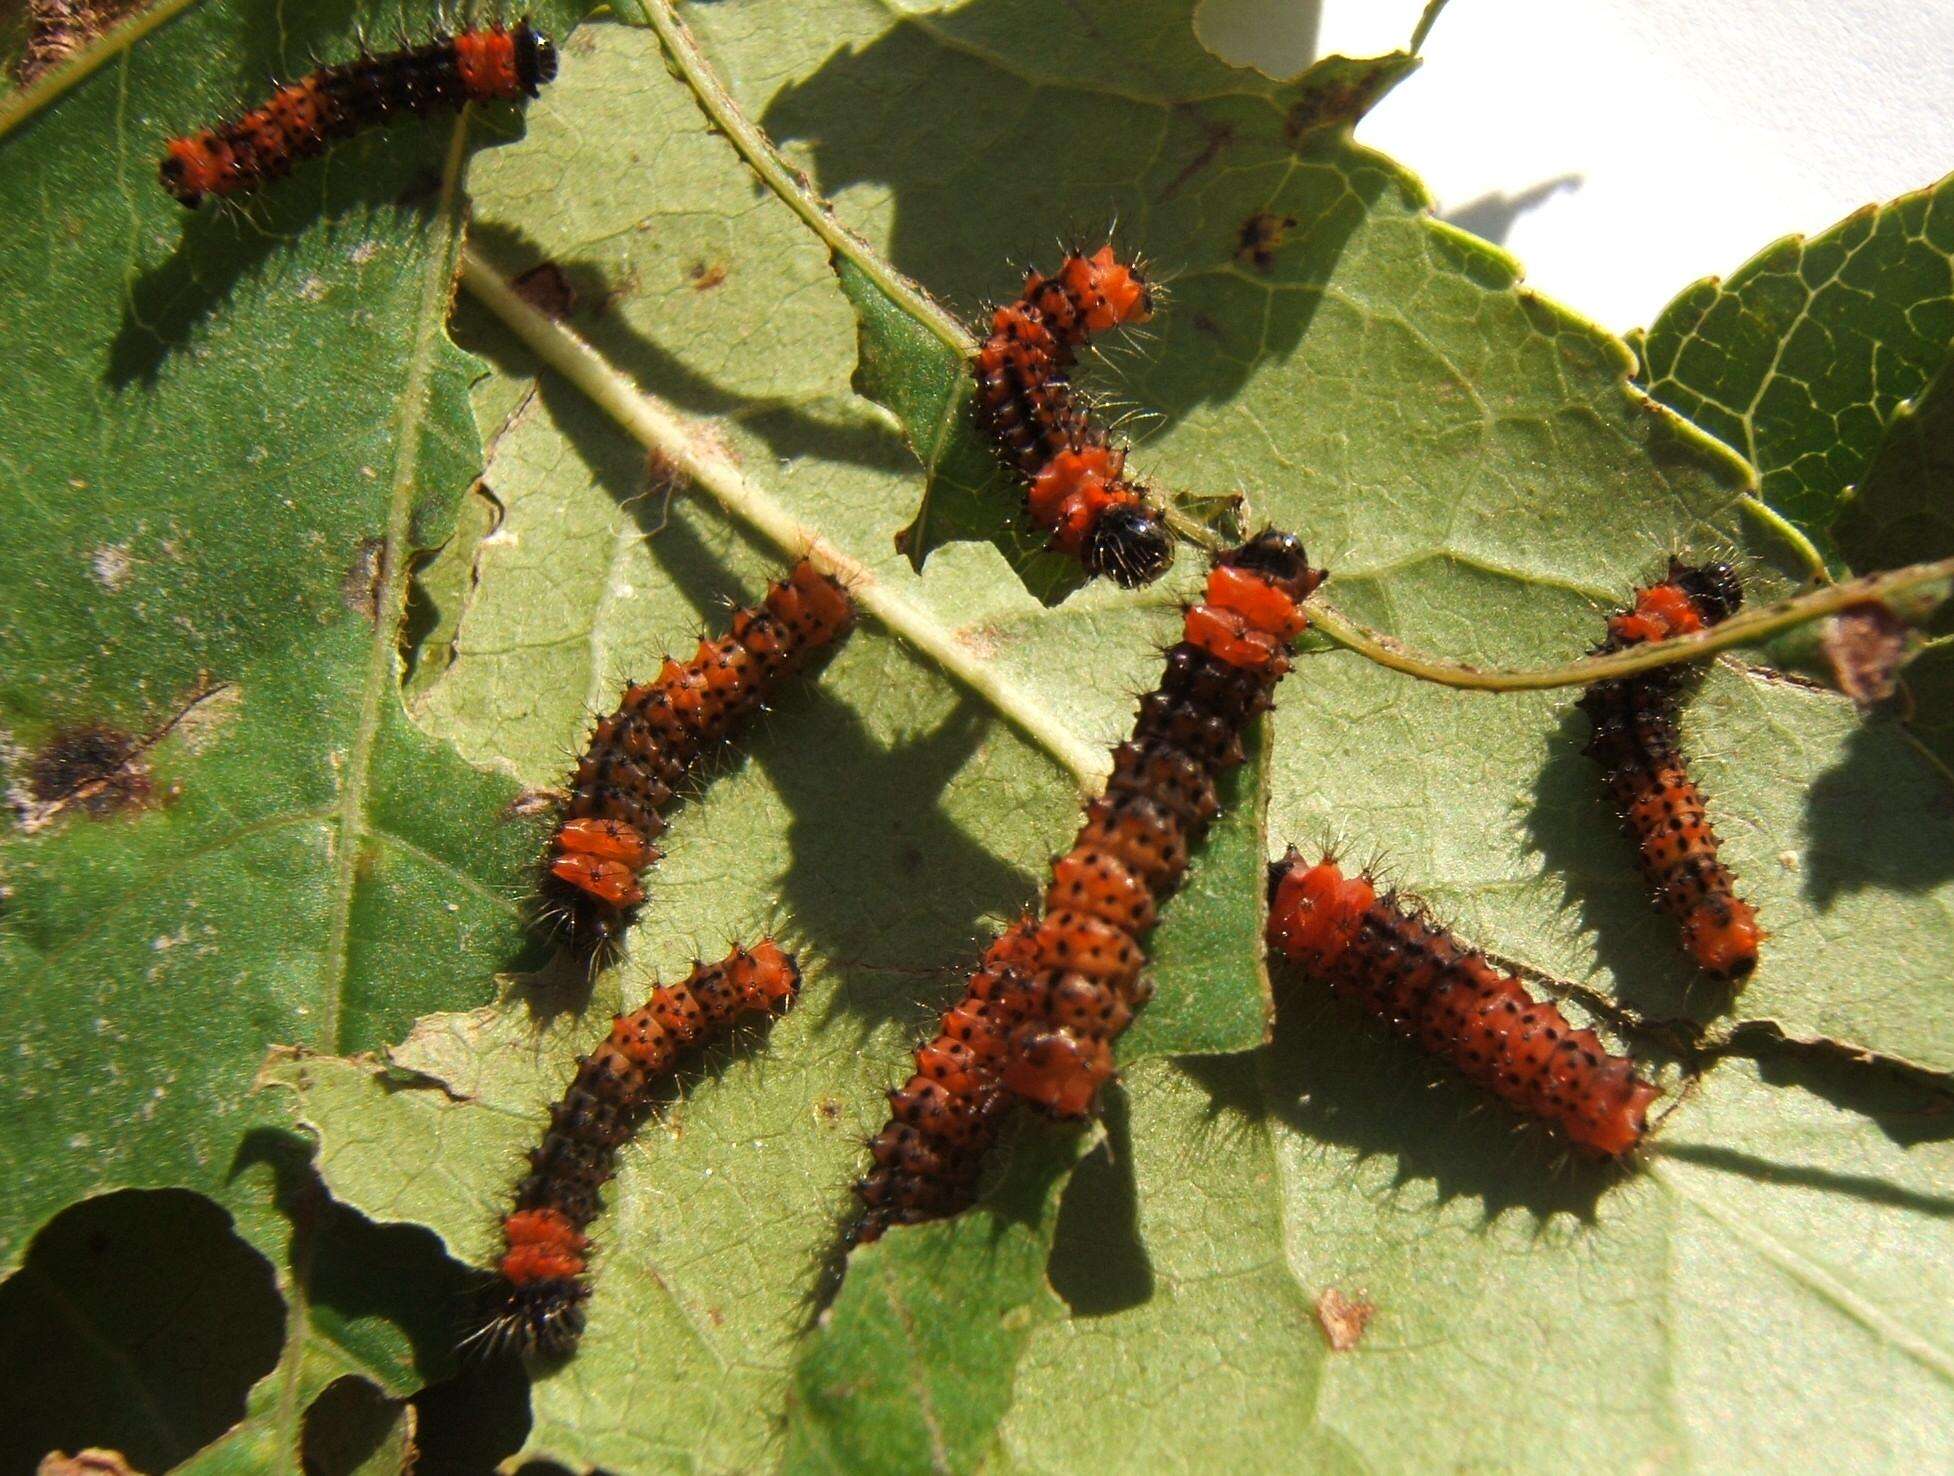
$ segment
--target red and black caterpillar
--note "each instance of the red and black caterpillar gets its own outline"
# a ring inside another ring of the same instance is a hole
[[[543,916],[558,926],[572,950],[598,964],[611,958],[645,894],[639,876],[659,855],[652,843],[667,826],[661,814],[699,758],[727,741],[736,727],[760,706],[781,680],[837,640],[853,622],[853,605],[839,584],[802,560],[785,580],[770,585],[760,605],[735,611],[726,635],[701,641],[694,656],[682,663],[668,657],[656,680],[627,687],[617,711],[597,722],[571,782],[571,792],[545,861]]]
[[[1112,445],[1071,386],[1066,373],[1091,335],[1124,323],[1146,321],[1152,310],[1151,289],[1137,270],[1116,260],[1110,244],[1091,256],[1072,254],[1052,277],[1029,271],[1021,297],[995,311],[991,329],[975,359],[977,421],[1002,460],[1028,484],[1028,512],[1034,524],[1051,532],[1051,547],[1078,558],[1087,571],[1129,587],[1151,583],[1172,563],[1173,541],[1150,494],[1124,476],[1125,451]]]
[[[1055,863],[1041,913],[1006,930],[990,947],[934,1039],[917,1052],[915,1075],[890,1094],[891,1120],[870,1143],[874,1167],[856,1186],[864,1208],[851,1239],[873,1241],[890,1226],[950,1216],[973,1201],[984,1155],[1012,1104],[1023,1101],[1061,1118],[1085,1115],[1113,1071],[1112,1044],[1152,991],[1142,977],[1142,940],[1185,873],[1190,852],[1217,813],[1216,776],[1243,760],[1242,736],[1290,665],[1286,645],[1307,624],[1300,605],[1326,576],[1309,567],[1303,545],[1290,535],[1268,530],[1222,556],[1208,578],[1205,599],[1186,610],[1182,641],[1168,651],[1163,682],[1143,698],[1132,738],[1114,750],[1113,773],[1103,794],[1090,802],[1074,847]]]
[[[437,37],[423,45],[320,69],[277,90],[265,103],[232,121],[169,141],[159,171],[162,186],[185,206],[195,207],[207,196],[224,197],[249,192],[288,173],[297,161],[323,153],[331,143],[406,116],[458,110],[467,103],[534,97],[557,74],[558,58],[552,41],[525,20],[507,29],[500,24]]]
[[[1311,972],[1339,997],[1351,999],[1383,1024],[1528,1117],[1545,1122],[1585,1149],[1610,1158],[1630,1152],[1645,1133],[1647,1108],[1660,1093],[1637,1075],[1632,1060],[1608,1054],[1592,1030],[1572,1028],[1552,1003],[1535,1000],[1516,976],[1496,968],[1478,951],[1389,892],[1380,895],[1368,876],[1345,877],[1329,857],[1311,866],[1294,847],[1271,871],[1267,937],[1271,949]]]
[[[502,1304],[478,1338],[489,1353],[507,1347],[555,1359],[572,1351],[584,1328],[583,1305],[591,1290],[584,1278],[590,1242],[583,1232],[600,1210],[599,1190],[612,1177],[614,1152],[631,1137],[650,1104],[654,1087],[671,1072],[681,1051],[723,1035],[742,1013],[781,1014],[793,1003],[801,980],[796,962],[768,938],[749,950],[737,947],[718,964],[697,964],[687,980],[657,989],[636,1013],[614,1017],[609,1037],[581,1061],[565,1096],[551,1107],[549,1128],[530,1158],[531,1171],[517,1187],[514,1209],[503,1220],[504,1255],[497,1262]]]
[[[1719,858],[1719,842],[1697,785],[1690,779],[1680,744],[1678,717],[1681,696],[1696,673],[1676,664],[1631,677],[1595,683],[1579,700],[1594,729],[1585,751],[1603,767],[1607,789],[1660,904],[1678,920],[1686,949],[1701,969],[1717,979],[1743,980],[1755,969],[1761,935],[1752,907],[1735,894],[1735,877]],[[1724,562],[1693,567],[1672,559],[1665,581],[1638,591],[1634,606],[1610,617],[1608,638],[1595,649],[1604,653],[1696,632],[1719,624],[1740,608],[1743,592],[1734,568]]]

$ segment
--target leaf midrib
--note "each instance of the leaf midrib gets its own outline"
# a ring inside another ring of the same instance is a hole
[[[338,1051],[354,901],[358,886],[360,844],[368,834],[366,820],[374,749],[382,724],[382,702],[397,699],[399,684],[397,633],[405,612],[408,541],[431,383],[445,327],[460,227],[459,202],[470,110],[464,108],[452,128],[437,207],[430,214],[430,229],[442,233],[426,252],[413,351],[398,400],[397,431],[381,567],[359,713],[340,793],[337,862],[329,935],[322,966],[322,1016],[319,1036]]]

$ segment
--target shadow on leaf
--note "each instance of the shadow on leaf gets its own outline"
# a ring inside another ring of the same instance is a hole
[[[268,1128],[247,1135],[231,1165],[234,1179],[256,1171],[271,1174],[277,1210],[290,1227],[286,1261],[300,1281],[300,1299],[317,1327],[363,1361],[397,1366],[398,1375],[424,1381],[454,1372],[456,1335],[476,1274],[447,1256],[437,1235],[422,1226],[378,1225],[332,1198],[320,1179],[305,1141]],[[406,1341],[409,1361],[401,1366],[396,1340]]]
[[[1165,287],[1165,306],[1150,329],[1107,340],[1107,356],[1130,361],[1119,377],[1132,403],[1167,430],[1201,406],[1231,403],[1263,361],[1291,356],[1304,344],[1341,257],[1374,200],[1396,194],[1412,209],[1423,203],[1405,179],[1376,157],[1350,147],[1342,125],[1409,69],[1403,57],[1359,64],[1337,59],[1288,88],[1152,102],[1139,96],[1152,86],[1171,99],[1188,85],[1171,60],[1134,36],[1060,9],[1020,65],[990,49],[995,38],[1025,34],[1002,0],[974,0],[923,25],[897,26],[864,47],[838,51],[803,81],[780,90],[760,120],[771,136],[811,158],[817,187],[832,199],[860,190],[890,201],[886,254],[894,266],[940,297],[965,323],[978,323],[985,305],[1016,294],[1026,264],[1054,265],[1063,251],[1115,237]],[[974,430],[963,431],[972,444],[951,448],[926,493],[915,556],[952,537],[983,537],[1015,519],[1023,493],[987,482]],[[1130,62],[1133,90],[1051,83],[1051,57],[1075,48]],[[918,78],[928,79],[930,124],[915,127]],[[1163,496],[1228,494],[1229,486],[1160,487]],[[946,44],[940,37],[983,36],[982,45]],[[971,210],[973,199],[1005,202],[1005,208]],[[1252,262],[1243,260],[1245,235],[1258,242]],[[1007,542],[999,546],[1016,565],[1026,559]],[[1280,221],[1279,240],[1256,227]],[[1134,471],[1149,475],[1143,446]]]
[[[1102,1116],[1105,1137],[1077,1166],[1063,1194],[1048,1272],[1053,1287],[1076,1317],[1104,1316],[1146,1304],[1153,1296],[1155,1280],[1151,1262],[1140,1234],[1137,1187],[1132,1166],[1131,1115],[1124,1091],[1108,1091]]]
[[[1382,1154],[1396,1161],[1398,1186],[1428,1180],[1442,1200],[1477,1199],[1488,1221],[1516,1208],[1543,1222],[1560,1213],[1593,1223],[1604,1194],[1634,1170],[1579,1156],[1558,1139],[1465,1082],[1443,1074],[1410,1043],[1383,1035],[1365,1018],[1301,976],[1279,982],[1277,1023],[1265,1080],[1266,1110],[1314,1142],[1353,1152],[1360,1159]],[[1208,1062],[1190,1061],[1182,1064],[1198,1080],[1207,1080]]]
[[[634,382],[691,418],[733,420],[760,437],[781,461],[811,458],[900,475],[911,473],[914,463],[899,439],[882,424],[866,416],[822,418],[789,399],[751,397],[725,389],[635,327],[617,306],[631,284],[616,282],[600,261],[572,258],[553,261],[541,245],[513,226],[486,222],[471,228],[471,245],[511,279],[538,285],[527,294],[547,313],[567,323]]]
[[[270,1265],[235,1234],[230,1215],[202,1195],[181,1190],[127,1190],[82,1201],[51,1219],[34,1239],[21,1268],[0,1287],[0,1410],[0,1469],[28,1472],[50,1450],[99,1446],[121,1450],[138,1469],[160,1471],[184,1459],[241,1418],[251,1385],[275,1365],[282,1345],[285,1315]]]
[[[1949,844],[1950,827],[1954,825],[1954,792],[1936,779],[1892,720],[1872,717],[1850,734],[1839,762],[1816,777],[1806,794],[1804,825],[1806,837],[1804,893],[1815,908],[1823,911],[1843,895],[1871,889],[1925,895],[1954,875],[1954,845]]]

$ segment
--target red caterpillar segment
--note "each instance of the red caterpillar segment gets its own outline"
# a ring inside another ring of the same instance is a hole
[[[1607,787],[1660,904],[1679,920],[1685,947],[1702,970],[1719,979],[1741,980],[1754,971],[1761,934],[1752,907],[1735,894],[1735,877],[1718,857],[1719,843],[1700,792],[1688,775],[1677,729],[1680,699],[1691,674],[1676,666],[1593,685],[1580,700],[1594,727],[1586,752],[1603,766]],[[1719,563],[1694,568],[1672,560],[1666,581],[1638,592],[1634,606],[1610,618],[1609,635],[1597,650],[1610,651],[1707,629],[1729,617],[1741,604],[1741,587],[1731,566]]]
[[[1125,452],[1110,445],[1070,386],[1067,372],[1090,335],[1149,317],[1152,309],[1151,290],[1135,268],[1117,261],[1110,245],[1091,256],[1071,255],[1053,277],[1030,272],[1020,298],[994,312],[991,333],[980,347],[975,363],[978,421],[1002,459],[1028,484],[1028,512],[1034,524],[1052,532],[1051,547],[1079,558],[1088,571],[1131,587],[1152,582],[1172,563],[1173,544],[1148,493],[1124,476]]]
[[[268,101],[234,121],[169,141],[158,172],[164,188],[186,206],[195,207],[207,196],[223,197],[248,192],[287,173],[298,160],[322,153],[332,142],[405,116],[457,110],[466,103],[531,98],[557,74],[557,55],[551,40],[524,21],[508,29],[499,24],[438,38],[420,46],[322,69],[279,89]]]
[[[554,1358],[570,1353],[583,1330],[587,1241],[583,1231],[599,1212],[599,1189],[611,1177],[614,1152],[631,1136],[651,1101],[652,1090],[673,1068],[681,1050],[719,1036],[743,1013],[781,1014],[795,999],[801,978],[795,961],[768,938],[749,950],[737,947],[719,964],[698,964],[684,982],[656,989],[634,1014],[614,1017],[609,1037],[581,1061],[565,1096],[551,1108],[551,1126],[530,1158],[531,1173],[517,1186],[515,1208],[503,1221],[505,1251],[497,1266],[502,1285],[502,1306],[482,1335],[489,1348],[508,1346]]]
[[[694,656],[682,664],[669,658],[655,681],[626,688],[619,710],[597,723],[572,782],[572,794],[546,860],[543,887],[548,915],[560,922],[572,948],[600,963],[614,951],[637,905],[645,899],[639,876],[660,854],[651,842],[666,828],[661,814],[684,777],[705,753],[727,740],[737,725],[758,708],[781,679],[839,638],[853,621],[853,606],[840,586],[803,560],[786,580],[771,585],[760,605],[735,612],[726,636],[702,640]]]
[[[1169,652],[1161,686],[1143,699],[1132,738],[1117,748],[1106,792],[1091,802],[1073,849],[1055,863],[1041,916],[1020,922],[994,942],[932,1041],[917,1053],[917,1073],[891,1096],[892,1120],[870,1144],[875,1166],[856,1187],[865,1207],[852,1236],[857,1242],[877,1239],[889,1226],[944,1217],[971,1203],[984,1157],[1009,1106],[1023,1100],[1057,1116],[1084,1116],[1113,1072],[1112,1044],[1149,997],[1141,941],[1186,870],[1189,850],[1217,814],[1216,775],[1242,760],[1241,732],[1270,702],[1270,692],[1289,665],[1281,644],[1304,627],[1300,604],[1321,580],[1296,539],[1270,530],[1226,555],[1210,575],[1206,600],[1187,610],[1184,641]]]
[[[1295,849],[1272,869],[1268,941],[1273,949],[1319,976],[1338,996],[1353,999],[1380,1021],[1527,1116],[1547,1122],[1576,1144],[1607,1157],[1633,1150],[1645,1131],[1647,1108],[1660,1093],[1636,1075],[1633,1061],[1609,1054],[1591,1030],[1574,1030],[1553,1004],[1534,1000],[1519,979],[1492,966],[1481,953],[1424,917],[1408,911],[1391,894],[1380,896],[1366,876],[1345,877],[1330,859],[1310,866]]]

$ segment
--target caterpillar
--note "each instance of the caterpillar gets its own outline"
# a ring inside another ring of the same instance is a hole
[[[1573,1029],[1552,1003],[1534,999],[1519,978],[1496,968],[1478,951],[1389,892],[1380,894],[1369,876],[1345,876],[1332,858],[1311,865],[1295,848],[1271,868],[1267,938],[1272,951],[1312,972],[1338,996],[1353,1000],[1376,1019],[1524,1115],[1555,1127],[1570,1141],[1601,1156],[1618,1157],[1635,1148],[1646,1130],[1647,1109],[1660,1093],[1637,1075],[1633,1061],[1607,1052],[1591,1029]]]
[[[771,584],[760,605],[735,611],[726,635],[701,641],[694,656],[682,663],[668,657],[655,681],[627,686],[617,710],[594,725],[544,862],[543,918],[560,930],[572,951],[598,965],[610,961],[645,894],[639,878],[660,855],[653,843],[667,826],[661,814],[690,770],[761,705],[780,680],[834,643],[853,623],[853,604],[840,585],[803,560],[785,580]]]
[[[1689,776],[1680,743],[1678,712],[1684,689],[1695,677],[1679,665],[1595,684],[1579,700],[1593,727],[1585,752],[1603,768],[1606,788],[1660,905],[1678,920],[1685,949],[1706,975],[1728,981],[1742,981],[1755,969],[1761,935],[1752,907],[1736,895],[1734,875],[1719,859],[1719,842],[1699,788]],[[1741,606],[1742,590],[1735,570],[1725,562],[1693,567],[1672,558],[1665,581],[1638,591],[1633,605],[1610,618],[1608,636],[1595,650],[1605,653],[1703,630],[1723,622]]]
[[[1055,862],[1041,912],[1008,928],[991,945],[932,1039],[917,1052],[914,1075],[889,1094],[891,1118],[869,1146],[874,1166],[855,1186],[863,1208],[848,1237],[855,1244],[878,1239],[889,1227],[952,1215],[972,1202],[983,1160],[1010,1108],[1021,1101],[1060,1118],[1086,1115],[1113,1071],[1112,1044],[1149,997],[1142,941],[1185,873],[1190,853],[1219,810],[1215,777],[1244,758],[1242,736],[1290,665],[1286,644],[1307,625],[1300,604],[1327,576],[1310,567],[1300,541],[1271,529],[1221,556],[1209,575],[1204,599],[1185,610],[1182,641],[1168,651],[1162,683],[1142,699],[1132,737],[1115,748],[1107,789],[1089,803],[1073,848]]]
[[[319,69],[277,90],[266,102],[230,122],[169,140],[158,172],[163,187],[186,207],[196,208],[205,198],[245,194],[287,174],[297,161],[323,153],[331,143],[406,116],[458,110],[467,103],[535,97],[556,75],[559,60],[552,41],[525,20],[508,29],[499,24],[436,37],[423,45]]]
[[[1136,267],[1118,262],[1109,244],[1093,255],[1073,254],[1052,277],[1030,270],[1020,297],[994,312],[990,334],[980,346],[975,362],[977,420],[1001,460],[1026,482],[1031,522],[1051,533],[1051,547],[1079,559],[1088,573],[1131,587],[1152,583],[1172,564],[1173,544],[1158,507],[1146,491],[1125,476],[1125,451],[1113,446],[1071,387],[1066,373],[1092,334],[1151,316],[1152,291]]]
[[[651,1103],[651,1090],[671,1073],[681,1051],[719,1037],[745,1012],[779,1015],[793,1003],[801,983],[797,963],[771,939],[763,939],[750,950],[737,946],[718,964],[697,963],[685,981],[654,990],[644,1005],[632,1014],[615,1016],[607,1039],[580,1061],[570,1085],[550,1113],[550,1126],[529,1159],[530,1171],[517,1187],[512,1211],[502,1220],[503,1253],[497,1263],[500,1308],[476,1337],[486,1352],[507,1348],[555,1359],[572,1352],[585,1326],[583,1305],[591,1293],[586,1277],[590,1242],[584,1232],[600,1210],[599,1190],[612,1176],[614,1154],[632,1135]]]

